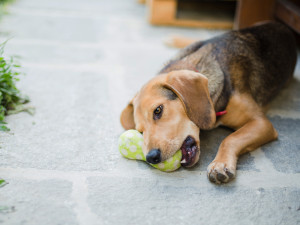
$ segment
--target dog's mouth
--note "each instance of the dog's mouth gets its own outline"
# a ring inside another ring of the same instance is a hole
[[[188,167],[194,165],[195,162],[198,149],[196,141],[193,137],[189,136],[188,136],[183,143],[180,149],[181,149],[182,153],[181,165],[185,167]]]

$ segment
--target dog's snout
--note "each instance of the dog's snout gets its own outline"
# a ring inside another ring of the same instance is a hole
[[[152,164],[157,164],[161,162],[161,151],[158,149],[152,149],[146,156],[147,163],[148,162]]]

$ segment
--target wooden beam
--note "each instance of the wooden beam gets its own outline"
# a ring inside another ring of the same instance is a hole
[[[274,16],[273,14],[274,8],[275,0],[239,0],[238,2],[236,14],[235,18],[234,27],[235,29],[239,29],[251,26],[256,23],[260,21],[269,20],[273,20]]]
[[[275,7],[275,17],[277,18],[283,22],[290,27],[299,34],[300,34],[300,3],[297,4],[293,2],[284,0],[277,0]]]
[[[197,27],[213,29],[232,29],[233,25],[233,21],[216,20],[218,19],[212,20],[210,18],[198,19],[191,19],[177,18],[177,10],[178,4],[177,0],[148,0],[150,12],[149,15],[149,22],[154,25],[160,25],[165,26],[163,25],[173,26],[192,27],[196,28]]]
[[[176,0],[151,0],[149,1],[150,5],[150,15],[149,19],[151,24],[159,25],[162,24],[169,24],[173,22],[176,16],[177,2]]]

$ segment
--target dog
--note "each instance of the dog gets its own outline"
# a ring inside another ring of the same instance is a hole
[[[210,181],[218,184],[228,182],[236,177],[236,166],[239,155],[253,150],[271,141],[275,140],[278,136],[277,132],[265,114],[268,104],[292,78],[297,59],[296,44],[292,32],[282,24],[275,22],[271,22],[244,29],[229,32],[208,40],[195,42],[182,49],[177,56],[170,60],[157,75],[142,87],[121,113],[121,124],[126,129],[136,129],[143,134],[144,140],[142,148],[148,162],[155,164],[170,158],[180,148],[182,152],[182,166],[191,167],[198,162],[200,154],[200,131],[212,129],[221,125],[236,130],[222,141],[219,147],[216,157],[207,168],[207,174]]]

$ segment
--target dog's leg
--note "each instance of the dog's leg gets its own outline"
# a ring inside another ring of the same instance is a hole
[[[183,48],[197,41],[200,41],[198,40],[184,37],[176,36],[172,36],[168,38],[163,42],[167,45],[167,46],[177,48]]]
[[[254,150],[264,144],[276,139],[278,135],[276,131],[271,123],[260,110],[255,110],[250,113],[246,108],[244,115],[241,110],[248,104],[248,109],[256,109],[258,106],[251,99],[247,101],[241,97],[239,100],[229,104],[230,107],[236,104],[242,99],[244,104],[240,103],[240,108],[228,108],[228,113],[222,122],[226,126],[237,128],[237,130],[222,141],[217,154],[214,160],[208,167],[207,171],[209,180],[216,183],[225,183],[233,179],[236,174],[236,165],[239,155]]]

